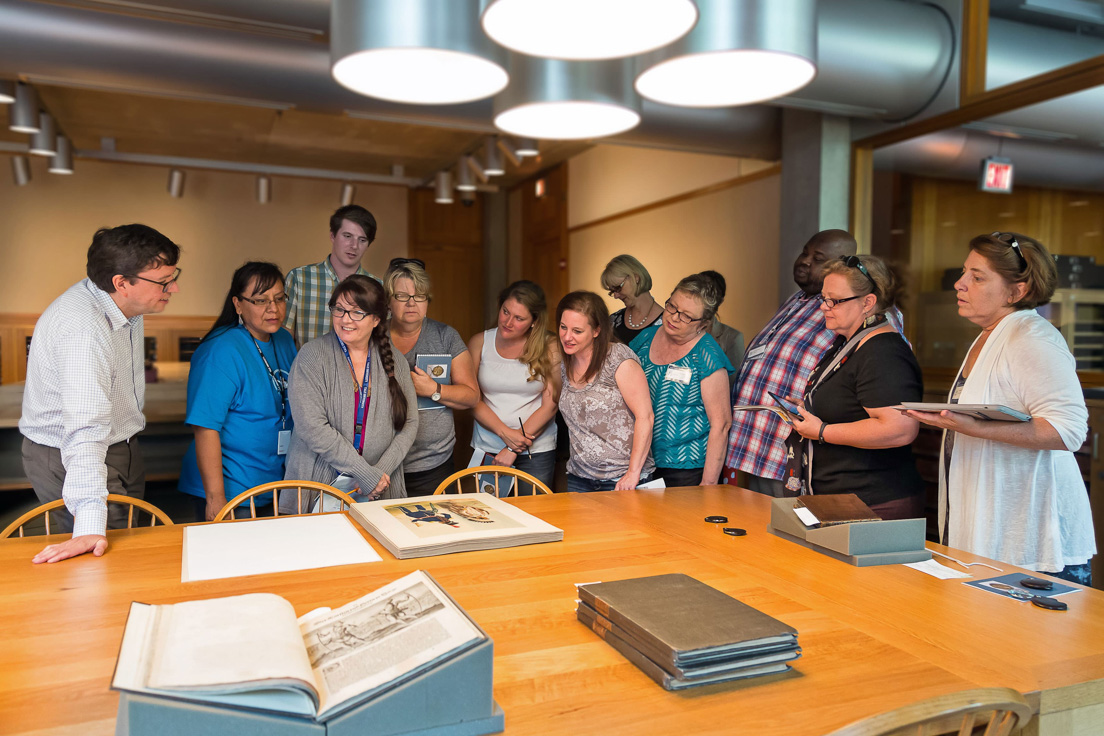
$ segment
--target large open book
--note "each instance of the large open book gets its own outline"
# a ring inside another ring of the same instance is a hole
[[[261,593],[161,605],[132,603],[112,685],[113,689],[186,700],[266,710],[326,721],[481,643],[487,636],[426,572],[419,570],[335,610],[315,611],[297,620],[292,605],[277,595]]]
[[[351,507],[351,516],[396,557],[400,559],[486,549],[492,549],[563,540],[563,531],[487,493],[438,495],[357,503]]]

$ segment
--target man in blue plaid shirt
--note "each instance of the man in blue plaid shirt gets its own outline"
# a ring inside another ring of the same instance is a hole
[[[376,236],[377,226],[374,216],[360,205],[351,204],[337,209],[330,218],[330,236],[332,247],[330,255],[320,263],[307,265],[293,269],[287,274],[285,288],[288,297],[286,317],[284,327],[294,336],[297,347],[331,330],[332,324],[328,306],[328,301],[336,285],[345,278],[355,273],[377,278],[362,268],[361,260]]]
[[[805,245],[793,266],[793,278],[800,290],[789,298],[747,348],[732,395],[733,406],[772,405],[768,391],[784,397],[802,397],[808,377],[835,339],[835,333],[826,328],[817,297],[822,291],[825,266],[834,259],[857,253],[857,244],[852,235],[844,230],[825,230],[814,235]],[[734,411],[722,482],[736,485],[738,470],[748,474],[747,488],[779,498],[784,495],[784,473],[786,465],[786,439],[792,429],[771,411]],[[886,316],[898,332],[902,332],[901,314],[894,308]]]

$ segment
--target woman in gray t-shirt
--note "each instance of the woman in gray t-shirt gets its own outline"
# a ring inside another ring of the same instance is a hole
[[[655,468],[650,453],[653,415],[648,385],[637,356],[624,344],[611,342],[611,331],[608,311],[602,299],[592,292],[578,291],[566,295],[557,306],[557,322],[563,357],[561,368],[562,386],[559,409],[569,430],[571,454],[568,464],[567,491],[583,492],[632,489],[649,480]]]

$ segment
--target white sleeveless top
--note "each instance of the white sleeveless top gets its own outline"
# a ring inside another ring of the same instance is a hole
[[[520,360],[502,358],[495,346],[497,328],[485,331],[477,378],[483,401],[506,426],[517,429],[519,425],[519,419],[526,420],[525,434],[532,437],[532,430],[527,421],[540,406],[545,384],[540,380],[529,381],[530,372],[528,366]],[[495,433],[475,421],[471,447],[497,455],[506,445]],[[531,446],[530,452],[543,452],[556,449],[556,421],[550,421]]]

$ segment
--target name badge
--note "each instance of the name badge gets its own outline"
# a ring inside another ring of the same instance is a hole
[[[665,380],[669,381],[673,381],[684,385],[688,385],[691,379],[692,373],[690,367],[681,367],[672,365],[667,368],[665,376]]]
[[[286,455],[288,451],[292,432],[289,430],[282,430],[278,432],[277,453],[279,455]]]
[[[954,388],[952,399],[957,402],[960,398],[964,386],[961,385]]]
[[[751,361],[761,358],[765,353],[766,349],[766,345],[760,345],[746,353],[744,360]]]

